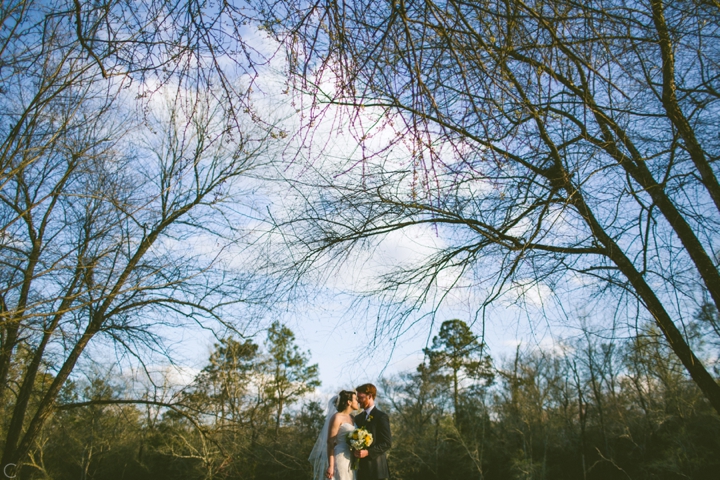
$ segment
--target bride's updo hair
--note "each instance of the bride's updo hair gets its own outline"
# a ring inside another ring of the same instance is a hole
[[[356,394],[354,391],[350,391],[342,390],[338,395],[336,406],[337,411],[343,411],[348,406],[348,402],[352,401],[353,396]]]

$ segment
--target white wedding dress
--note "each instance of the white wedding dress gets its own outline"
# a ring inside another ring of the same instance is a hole
[[[333,480],[355,480],[356,476],[356,472],[352,470],[351,466],[352,454],[349,446],[346,440],[346,435],[355,429],[355,425],[348,423],[342,423],[339,428],[337,436],[336,444],[334,448],[335,460],[335,470]]]
[[[313,480],[328,480],[325,476],[329,464],[327,452],[327,443],[330,420],[337,411],[336,409],[337,395],[329,401],[327,409],[325,422],[308,459],[312,465],[313,471]],[[352,456],[350,448],[346,440],[347,434],[356,428],[352,423],[342,423],[339,428],[334,448],[335,464],[335,471],[331,480],[356,480],[356,471],[352,471],[351,464]]]

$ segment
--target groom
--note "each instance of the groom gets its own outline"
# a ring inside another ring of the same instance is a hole
[[[391,447],[391,436],[389,416],[375,407],[375,399],[378,391],[375,386],[368,383],[356,388],[358,402],[364,410],[355,417],[355,422],[358,427],[364,427],[373,437],[373,443],[367,449],[353,452],[354,456],[360,459],[359,463],[358,480],[376,480],[389,478],[388,466],[385,452]]]

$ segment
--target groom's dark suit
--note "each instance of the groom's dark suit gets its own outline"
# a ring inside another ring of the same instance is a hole
[[[391,447],[391,435],[389,418],[387,414],[379,410],[376,407],[371,410],[369,417],[364,410],[355,417],[355,422],[358,427],[365,427],[368,432],[372,434],[373,438],[373,444],[367,449],[369,455],[359,460],[358,480],[376,480],[389,478],[388,466],[385,452]]]

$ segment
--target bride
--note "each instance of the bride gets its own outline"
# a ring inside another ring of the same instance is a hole
[[[352,453],[345,439],[347,434],[355,429],[353,418],[349,413],[360,408],[355,391],[343,391],[330,400],[326,418],[323,428],[316,442],[309,459],[313,466],[313,480],[355,480],[356,474],[351,468]]]

